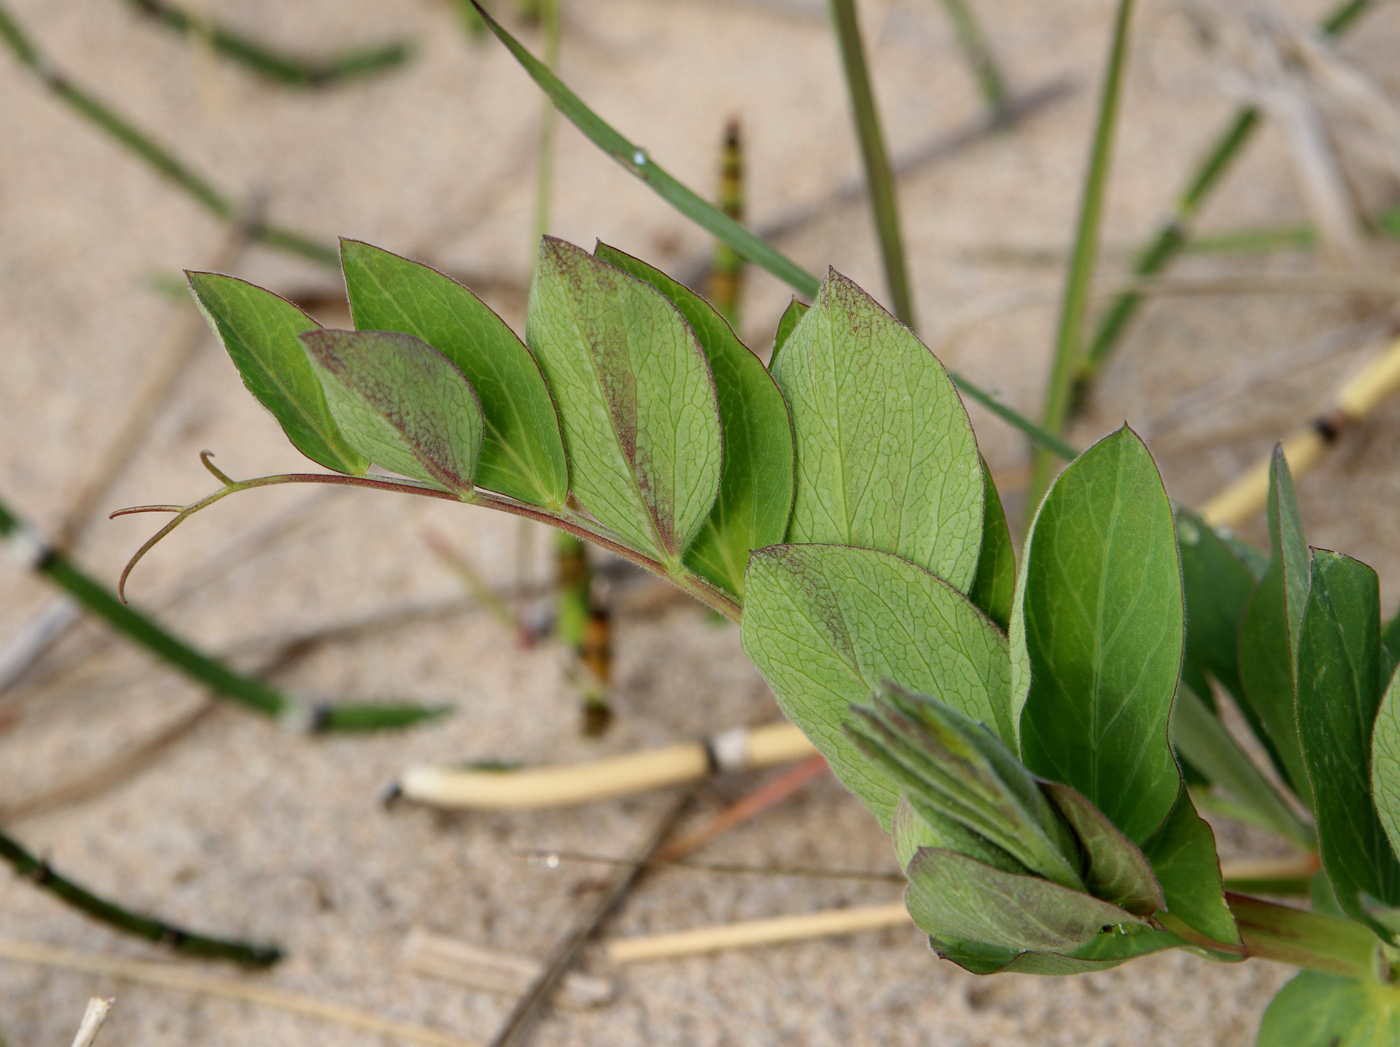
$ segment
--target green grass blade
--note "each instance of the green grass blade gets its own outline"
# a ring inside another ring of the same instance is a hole
[[[1081,199],[1073,252],[1064,288],[1054,354],[1041,422],[1052,433],[1060,433],[1068,414],[1073,381],[1080,367],[1084,320],[1087,311],[1097,253],[1104,198],[1106,192],[1123,77],[1127,57],[1134,0],[1119,0],[1110,50],[1101,92],[1096,128]],[[1049,484],[1055,461],[1043,447],[1034,449],[1028,505],[1037,506]]]
[[[985,103],[995,116],[1001,117],[1006,108],[1008,95],[1005,81],[983,31],[970,0],[942,0],[942,4],[952,23],[960,45],[976,79]]]
[[[866,176],[867,188],[880,244],[884,268],[894,312],[911,329],[915,324],[899,215],[895,180],[885,144],[866,61],[854,0],[830,0],[832,19],[839,45]]]
[[[727,244],[748,261],[762,267],[809,299],[816,295],[820,280],[768,245],[655,164],[648,155],[590,109],[577,96],[477,4],[480,16],[564,115],[595,144],[647,184],[678,211]],[[1045,429],[958,373],[948,372],[960,391],[1065,460],[1072,460],[1079,452],[1063,439]]]

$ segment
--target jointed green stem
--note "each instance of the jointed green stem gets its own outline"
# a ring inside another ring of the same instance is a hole
[[[280,51],[248,35],[223,25],[214,20],[162,0],[127,0],[133,7],[179,33],[203,38],[217,52],[268,79],[291,86],[304,87],[323,87],[342,81],[377,74],[401,65],[412,56],[412,48],[403,41],[346,50],[324,59],[303,57]]]
[[[1041,422],[1045,429],[1058,435],[1066,419],[1073,379],[1080,364],[1082,332],[1096,260],[1103,202],[1107,186],[1123,74],[1126,62],[1134,0],[1119,0],[1110,51],[1103,83],[1089,167],[1083,189],[1072,258],[1066,279],[1052,365]],[[1055,462],[1043,447],[1034,449],[1028,504],[1035,507],[1048,488]]]
[[[1190,226],[1208,197],[1261,122],[1261,114],[1256,108],[1246,107],[1239,110],[1210,148],[1179,199],[1171,215],[1142,250],[1135,261],[1134,271],[1137,276],[1151,276],[1161,271],[1183,248],[1191,236]],[[1142,302],[1142,296],[1134,292],[1126,292],[1117,296],[1099,321],[1092,341],[1076,375],[1072,400],[1075,405],[1083,402],[1107,359],[1115,349]],[[1339,35],[1373,4],[1374,0],[1346,0],[1320,23],[1319,30],[1328,35]]]
[[[186,956],[224,960],[251,967],[269,967],[284,955],[278,947],[215,938],[192,932],[152,917],[133,912],[98,896],[56,872],[4,832],[0,832],[0,855],[16,872],[59,898],[72,907],[119,931],[167,946],[176,952]]]
[[[1237,921],[1246,952],[1251,956],[1280,962],[1312,970],[1370,981],[1388,979],[1389,975],[1382,961],[1379,939],[1360,924],[1319,913],[1303,911],[1242,895],[1227,892],[1226,899]]]
[[[885,145],[864,52],[854,0],[830,0],[833,23],[839,44],[865,171],[870,200],[881,248],[885,273],[895,313],[902,322],[913,329],[915,323],[897,203],[896,184]]]
[[[94,95],[71,81],[41,54],[0,0],[0,37],[20,62],[34,74],[51,91],[77,113],[144,161],[155,171],[183,190],[213,216],[230,224],[241,220],[240,212],[229,196]],[[252,223],[248,232],[250,239],[296,254],[322,265],[338,266],[339,255],[334,246],[321,243],[294,231],[261,223]]]

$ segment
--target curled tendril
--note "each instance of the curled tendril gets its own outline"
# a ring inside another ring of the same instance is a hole
[[[483,506],[557,527],[600,546],[660,576],[669,578],[690,594],[732,620],[739,620],[741,606],[727,594],[698,576],[675,577],[662,564],[631,547],[582,516],[545,510],[479,489],[466,496],[409,480],[395,480],[331,473],[300,473],[271,475],[235,481],[211,463],[212,452],[202,451],[199,456],[203,466],[224,485],[219,490],[187,505],[148,505],[125,508],[111,513],[110,518],[149,512],[170,512],[176,515],[140,547],[126,564],[119,578],[116,594],[126,604],[125,585],[134,567],[156,545],[189,517],[231,494],[260,487],[287,484],[322,484],[348,486],[416,495]]]

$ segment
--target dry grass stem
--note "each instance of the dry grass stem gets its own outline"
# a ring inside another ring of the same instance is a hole
[[[79,1028],[72,1043],[72,1047],[92,1047],[109,1011],[116,1000],[94,997],[89,1000]]]
[[[414,928],[405,939],[401,959],[403,969],[412,973],[491,993],[515,996],[525,993],[541,972],[542,964],[534,959],[482,948],[459,939],[430,933],[420,928]],[[615,994],[615,985],[609,980],[571,971],[564,975],[554,998],[554,1003],[567,1008],[582,1009],[600,1006],[610,1002]]]

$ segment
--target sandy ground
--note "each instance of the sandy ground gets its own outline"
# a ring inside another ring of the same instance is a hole
[[[403,935],[417,925],[518,954],[545,955],[596,895],[599,868],[568,862],[551,871],[519,857],[539,846],[625,855],[650,833],[673,800],[655,796],[555,813],[453,816],[376,804],[377,791],[410,761],[495,758],[544,763],[690,738],[775,716],[773,702],[730,629],[684,604],[618,622],[615,729],[600,743],[576,736],[576,696],[553,644],[521,653],[489,617],[464,613],[321,648],[275,678],[299,695],[448,701],[457,714],[431,728],[381,738],[310,740],[223,708],[139,775],[97,797],[8,827],[91,887],[197,928],[283,943],[291,957],[261,981],[487,1041],[512,1001],[424,980],[399,969]],[[269,38],[325,48],[403,33],[421,46],[413,66],[377,82],[311,95],[272,88],[147,24],[115,0],[56,5],[27,0],[14,6],[54,61],[148,126],[240,199],[264,198],[271,217],[326,237],[347,234],[483,277],[487,298],[519,324],[529,239],[539,95],[500,47],[466,44],[444,2],[218,0],[208,8]],[[225,235],[211,219],[59,105],[5,55],[0,79],[0,492],[44,529],[62,520],[183,305],[152,291],[150,279],[212,264]],[[1287,970],[1259,962],[1224,969],[1183,954],[1152,957],[1111,973],[1073,979],[975,978],[933,958],[913,929],[612,971],[591,951],[583,967],[618,978],[618,999],[600,1010],[549,1015],[536,1044],[1244,1045]],[[1112,6],[1105,0],[1008,1],[981,7],[1017,89],[1072,75],[1079,92],[1027,124],[906,180],[902,192],[922,330],[948,363],[1034,410],[1049,356],[1058,266],[989,260],[986,248],[1062,250],[1071,226]],[[725,118],[740,115],[748,144],[750,214],[757,220],[821,197],[857,169],[834,47],[817,2],[567,0],[563,71],[580,93],[686,182],[709,191]],[[495,584],[514,578],[518,525],[483,513],[368,494],[278,490],[229,499],[170,539],[136,575],[131,594],[201,643],[257,664],[256,639],[459,592],[419,538],[429,524],[452,536]],[[1148,433],[1174,496],[1199,502],[1325,401],[1327,391],[1381,342],[1338,335],[1379,308],[1317,295],[1309,298],[1163,298],[1150,307],[1073,437],[1085,443],[1128,419]],[[204,699],[196,689],[84,625],[49,659],[50,681],[0,700],[0,806],[70,779],[183,715]],[[1107,281],[1121,252],[1150,228],[1231,105],[1170,4],[1150,3],[1141,11],[1107,218]],[[89,993],[118,996],[104,1044],[370,1044],[383,1038],[240,1004],[0,962],[0,1031],[15,1047],[68,1042]],[[302,467],[207,337],[103,506],[187,500],[212,488],[195,455],[207,447],[237,476]],[[862,5],[894,151],[909,149],[975,116],[979,100],[936,4],[906,0]],[[1365,558],[1381,571],[1388,606],[1400,593],[1394,514],[1400,499],[1400,409],[1388,407],[1300,488],[1311,540]],[[554,233],[588,246],[598,237],[675,269],[707,250],[707,240],[566,126],[560,133]],[[618,935],[896,898],[890,884],[670,872],[648,878],[609,928]],[[871,818],[826,780],[703,852],[707,860],[888,870],[894,859]],[[1207,226],[1300,219],[1303,208],[1281,139],[1267,131],[1206,213]],[[0,934],[133,958],[160,955],[82,920],[24,883],[0,876]],[[831,264],[884,294],[865,210],[845,206],[783,242],[809,268]],[[1400,15],[1391,7],[1371,17],[1345,50],[1390,90],[1400,89]],[[106,580],[152,528],[149,516],[94,525],[80,559]],[[8,561],[0,565],[0,641],[49,601],[49,590]],[[235,271],[281,290],[335,285],[331,275],[264,250],[250,250]],[[764,350],[789,292],[757,273],[747,291],[745,333]],[[974,409],[981,446],[995,468],[1014,478],[1025,452],[1015,433]],[[1262,260],[1193,259],[1180,273],[1291,273],[1317,266],[1307,254]],[[696,820],[753,784],[739,779],[706,790]],[[533,534],[536,572],[544,571],[545,535]],[[276,540],[257,535],[270,519],[286,524]],[[1267,846],[1230,832],[1226,848]]]

